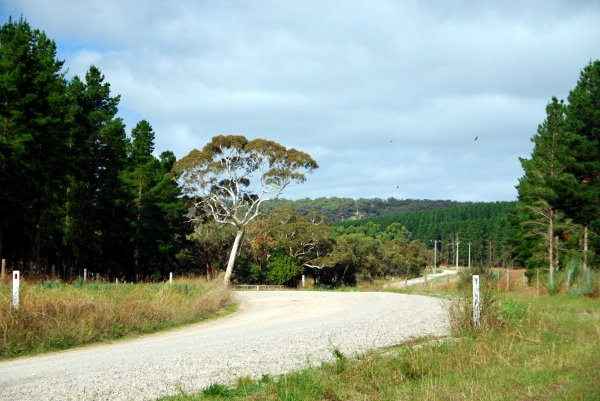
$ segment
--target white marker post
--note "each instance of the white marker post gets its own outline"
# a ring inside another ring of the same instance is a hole
[[[170,276],[169,280],[170,284],[172,283],[173,275],[172,271],[171,273],[170,271]]]
[[[302,275],[302,287],[305,287],[305,275]]]
[[[19,295],[20,275],[20,271],[13,271],[13,307],[18,310],[19,304]]]
[[[473,317],[474,325],[477,329],[479,327],[480,317],[480,288],[479,275],[473,275]]]

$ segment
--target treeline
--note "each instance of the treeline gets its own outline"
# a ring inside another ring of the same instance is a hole
[[[411,213],[407,213],[362,220],[341,222],[333,225],[334,231],[339,235],[345,234],[360,233],[376,238],[384,238],[389,228],[395,225],[405,227],[410,234],[410,239],[422,241],[430,250],[437,244],[438,262],[452,264],[456,263],[457,242],[458,246],[459,265],[468,265],[468,256],[469,242],[471,242],[471,260],[479,263],[498,266],[513,262],[515,256],[512,252],[510,241],[511,235],[511,226],[508,219],[509,212],[515,208],[515,202],[491,202],[489,203],[476,203],[454,207]]]
[[[91,66],[85,76],[66,79],[63,64],[56,56],[56,44],[42,32],[32,28],[22,18],[17,21],[11,19],[0,28],[0,258],[8,260],[8,268],[19,269],[35,274],[49,273],[52,264],[65,279],[87,268],[90,272],[136,280],[146,277],[159,277],[177,263],[176,257],[185,240],[186,226],[182,224],[185,207],[178,187],[167,175],[175,161],[174,153],[167,151],[154,158],[154,132],[148,121],[140,121],[127,137],[123,121],[116,116],[120,97],[111,95],[110,85],[97,67]]]
[[[245,284],[281,284],[292,286],[297,284],[301,274],[305,274],[312,278],[317,285],[336,287],[342,285],[355,285],[358,279],[368,280],[389,275],[411,277],[419,275],[428,263],[432,263],[432,253],[419,241],[410,239],[410,233],[404,227],[392,225],[381,238],[358,233],[336,235],[331,225],[327,224],[327,218],[314,211],[302,216],[291,206],[284,206],[265,213],[248,225],[239,249],[233,276],[233,282]],[[213,277],[225,269],[236,232],[234,226],[217,224],[213,221],[196,221],[191,245],[185,248],[181,261],[195,273]]]
[[[297,213],[305,215],[313,211],[327,217],[329,223],[333,223],[343,221],[360,219],[404,213],[438,209],[463,205],[471,202],[460,202],[448,200],[422,200],[408,199],[402,200],[391,197],[387,199],[373,198],[369,199],[365,198],[354,199],[350,198],[328,197],[322,197],[314,199],[307,198],[296,200],[278,199],[264,203],[261,207],[261,211],[268,213],[270,211],[285,206],[293,206]]]

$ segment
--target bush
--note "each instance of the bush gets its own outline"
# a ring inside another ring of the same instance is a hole
[[[298,280],[298,276],[302,274],[305,271],[297,260],[280,251],[273,255],[269,261],[268,283],[276,285],[283,285],[291,287],[297,286]]]

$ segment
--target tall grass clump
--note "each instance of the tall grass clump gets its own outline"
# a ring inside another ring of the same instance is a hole
[[[473,318],[474,313],[473,304],[473,287],[472,282],[474,274],[478,274],[480,282],[480,317],[477,329],[485,331],[494,328],[503,321],[498,317],[496,297],[496,291],[497,279],[490,269],[480,266],[476,268],[460,271],[458,277],[456,285],[458,293],[452,300],[449,309],[449,318],[451,330],[453,335],[457,336],[476,328]]]
[[[79,345],[150,332],[187,323],[197,322],[225,310],[233,302],[230,290],[218,280],[209,282],[200,278],[189,278],[176,281],[172,284],[109,284],[98,281],[90,283],[77,282],[70,284],[52,281],[21,285],[19,310],[12,308],[12,287],[5,285],[0,288],[0,359],[54,350],[64,349]]]
[[[548,295],[568,294],[573,296],[596,297],[600,295],[598,291],[600,278],[600,274],[596,271],[591,269],[584,269],[581,260],[575,259],[571,259],[562,270],[554,272],[553,279],[551,282],[549,273],[547,269],[540,271],[540,282],[543,288]]]
[[[566,273],[566,289],[572,296],[589,296],[598,295],[598,273],[590,269],[584,270],[581,261],[574,259],[567,264]]]

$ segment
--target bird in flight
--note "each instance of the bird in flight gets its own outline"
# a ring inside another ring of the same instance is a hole
[[[399,186],[396,187],[399,188]]]
[[[393,140],[390,140],[390,142],[393,142]]]
[[[478,137],[477,135],[476,138],[474,140],[475,142],[478,138]]]

